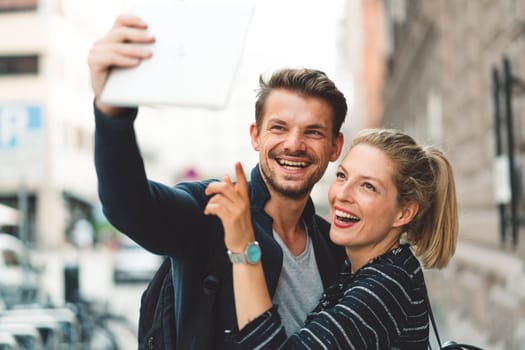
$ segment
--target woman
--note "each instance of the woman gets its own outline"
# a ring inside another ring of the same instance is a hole
[[[277,306],[272,306],[261,264],[233,264],[234,289],[239,332],[233,333],[233,341],[243,348],[252,349],[304,348],[345,349],[426,349],[428,345],[429,324],[424,294],[426,290],[421,265],[427,268],[444,268],[454,253],[457,235],[457,211],[455,187],[451,166],[442,153],[434,147],[422,148],[409,136],[396,130],[368,129],[359,133],[354,139],[347,154],[338,168],[335,180],[328,193],[332,222],[330,237],[332,241],[345,247],[348,258],[339,280],[325,291],[318,306],[311,312],[302,329],[288,337],[281,325]],[[209,186],[207,194],[215,194],[207,206],[206,213],[217,215],[222,221],[225,231],[225,244],[229,251],[242,252],[254,239],[250,218],[246,182],[241,165],[236,164],[237,183],[233,184],[229,178]]]

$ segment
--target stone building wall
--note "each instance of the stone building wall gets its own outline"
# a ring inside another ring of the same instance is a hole
[[[495,153],[494,121],[491,74],[493,66],[501,70],[503,56],[508,58],[515,75],[525,80],[525,0],[515,1],[441,0],[430,2],[407,0],[400,3],[406,3],[406,16],[404,21],[397,24],[393,40],[395,49],[391,55],[389,76],[384,93],[385,99],[385,112],[383,116],[383,125],[404,128],[421,141],[441,144],[455,167],[461,211],[461,228],[462,238],[489,247],[499,247],[498,215],[493,194],[493,182],[492,165]],[[514,94],[513,107],[516,151],[518,155],[525,153],[525,93]],[[398,3],[401,1],[385,1],[385,3]]]
[[[434,301],[443,316],[443,327],[448,335],[473,342],[491,349],[525,349],[525,297],[521,291],[525,289],[524,265],[525,255],[525,223],[519,230],[518,245],[512,249],[509,238],[503,244],[500,238],[498,209],[492,192],[494,187],[493,162],[495,157],[494,102],[492,94],[492,71],[495,66],[502,75],[502,58],[507,57],[514,75],[525,81],[525,0],[442,0],[430,1],[408,0],[383,0],[389,19],[391,49],[388,63],[389,71],[384,92],[385,104],[382,125],[406,130],[422,142],[438,144],[446,152],[454,167],[460,212],[460,239],[457,255],[450,267],[442,271],[427,273]],[[517,194],[521,196],[520,215],[525,218],[523,194],[525,153],[525,91],[516,85],[513,97],[515,151],[521,189]],[[469,339],[469,334],[477,335]]]

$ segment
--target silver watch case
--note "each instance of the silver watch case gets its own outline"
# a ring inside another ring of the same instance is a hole
[[[248,244],[244,252],[239,253],[235,253],[229,250],[227,252],[229,258],[231,263],[253,264],[257,264],[261,258],[261,250],[258,242],[255,241]]]

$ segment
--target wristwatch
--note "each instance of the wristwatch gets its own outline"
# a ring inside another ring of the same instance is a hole
[[[260,261],[261,257],[261,250],[258,242],[255,241],[248,244],[244,252],[240,253],[235,253],[229,250],[228,249],[227,253],[231,262],[232,263],[256,264]]]

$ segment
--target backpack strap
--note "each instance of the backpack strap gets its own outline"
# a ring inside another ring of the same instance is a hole
[[[186,326],[182,329],[180,338],[177,342],[177,350],[204,349],[211,349],[212,347],[210,342],[212,338],[213,326],[213,309],[217,293],[220,287],[221,281],[229,264],[225,264],[225,251],[223,246],[219,245],[215,249],[207,265],[207,271],[202,283],[202,290],[196,301],[195,308],[188,316],[186,322]]]
[[[173,349],[175,334],[175,324],[173,306],[173,287],[171,275],[171,262],[169,258],[165,258],[163,262],[149,283],[147,288],[143,293],[141,300],[138,335],[139,350],[148,349]]]

